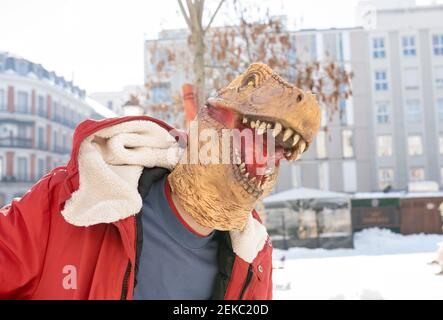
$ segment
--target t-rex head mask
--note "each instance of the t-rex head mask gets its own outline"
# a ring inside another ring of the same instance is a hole
[[[266,65],[257,63],[251,65],[247,70],[219,92],[217,97],[208,99],[205,107],[201,109],[197,116],[198,130],[193,133],[191,128],[187,150],[184,156],[186,160],[177,165],[169,177],[171,187],[183,208],[202,226],[219,230],[242,230],[251,211],[259,200],[269,194],[276,181],[281,160],[295,161],[305,151],[314,138],[319,128],[321,119],[321,111],[314,95],[299,89],[288,83],[275,73]],[[243,137],[240,144],[228,144],[228,163],[222,151],[226,149],[226,140],[223,135],[231,131]],[[191,163],[193,139],[197,139],[197,131],[200,136],[198,143],[200,156],[197,162]],[[210,162],[201,159],[203,149],[212,157]],[[247,142],[246,133],[250,133],[253,138]],[[257,152],[261,154],[259,162],[256,156]],[[205,141],[200,140],[205,136]]]

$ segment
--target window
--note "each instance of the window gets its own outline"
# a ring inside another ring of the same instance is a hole
[[[439,137],[439,152],[442,156],[443,154],[443,134],[440,134]]]
[[[47,145],[46,147],[45,136],[45,129],[42,127],[38,127],[38,148],[42,150],[46,150]]]
[[[437,88],[443,88],[443,66],[439,66],[435,68],[435,84]]]
[[[71,126],[73,126],[74,122],[73,117],[74,119],[74,110],[73,112],[72,108],[68,110],[68,124]]]
[[[28,93],[23,91],[19,91],[17,95],[17,100],[16,111],[19,113],[28,113]]]
[[[107,108],[111,110],[113,110],[113,101],[109,100],[108,102],[107,100]]]
[[[326,158],[327,154],[326,149],[326,132],[322,130],[320,130],[317,135],[316,138],[316,144],[317,158],[321,159]]]
[[[38,115],[42,117],[46,117],[45,101],[44,97],[40,95],[39,97],[38,95],[38,105],[37,107],[38,111]]]
[[[440,182],[443,186],[443,167],[440,167]]]
[[[388,135],[381,135],[383,136],[378,136],[377,141],[377,153],[379,157],[387,157],[392,156],[392,136]]]
[[[410,90],[414,90],[419,88],[419,81],[418,68],[409,68],[404,70],[404,83],[405,89]]]
[[[7,109],[5,98],[5,93],[4,89],[0,89],[0,111],[6,111]]]
[[[375,90],[378,91],[387,91],[388,89],[387,72],[385,71],[376,71],[375,74]]]
[[[39,179],[45,175],[45,160],[40,158],[39,158],[37,162],[37,171],[38,177]]]
[[[300,180],[301,176],[300,171],[300,167],[297,165],[293,165],[289,168],[291,168],[291,177],[292,187],[295,188],[299,188],[300,186]]]
[[[62,148],[63,146],[63,152],[66,152],[68,149],[68,142],[67,135],[65,134],[63,134],[63,140],[62,144],[63,142]]]
[[[28,63],[24,61],[20,61],[18,64],[18,70],[17,70],[19,74],[23,75],[27,75],[28,71]]]
[[[153,103],[163,103],[171,101],[171,96],[170,92],[171,84],[169,83],[157,83],[153,85],[152,90],[152,97]]]
[[[340,99],[339,102],[339,109],[340,121],[343,126],[344,126],[348,125],[348,121],[347,108],[346,100],[344,99]]]
[[[417,123],[421,121],[422,117],[422,111],[419,100],[408,100],[407,102],[406,100],[407,116],[407,121],[410,123]]]
[[[28,163],[27,158],[23,157],[18,157],[17,160],[17,165],[18,163],[17,170],[17,179],[20,181],[27,181],[28,179]]]
[[[292,36],[290,43],[290,47],[287,54],[287,58],[290,63],[296,63],[297,59],[297,49],[296,45],[297,45],[296,37],[294,36]]]
[[[425,173],[424,168],[420,167],[415,167],[410,169],[410,181],[415,182],[424,181],[425,179]]]
[[[378,171],[379,188],[382,190],[384,189],[388,186],[393,184],[394,180],[394,170],[391,168],[380,168]]]
[[[378,102],[380,103],[376,103],[376,115],[377,123],[380,124],[386,124],[390,122],[390,117],[389,106],[387,102]]]
[[[319,182],[319,189],[322,190],[329,190],[329,166],[328,162],[323,162],[318,165]]]
[[[309,36],[310,45],[309,43],[310,58],[313,62],[314,61],[318,59],[317,54],[317,39],[316,35]]]
[[[357,190],[357,176],[356,161],[343,161],[343,167],[342,165],[343,175],[343,190],[346,192],[356,192]]]
[[[419,156],[423,154],[423,150],[422,137],[419,135],[413,135],[408,137],[408,152],[410,156]]]
[[[61,110],[61,114],[60,116],[62,123],[66,123],[67,121],[67,113],[68,107],[66,106],[61,105],[60,110]]]
[[[402,38],[403,54],[405,56],[416,56],[416,45],[415,36],[405,36]]]
[[[72,126],[74,126],[78,124],[77,121],[77,113],[74,111],[72,111],[71,118],[71,122]]]
[[[52,119],[50,119],[58,122],[59,118],[58,120],[58,109],[59,107],[57,102],[55,101],[53,101],[52,104]]]
[[[53,143],[52,149],[53,151],[57,151],[58,145],[58,135],[56,131],[54,130],[52,133],[52,145]]]
[[[347,130],[347,129],[342,131],[342,135],[343,153],[343,157],[346,158],[350,158],[354,156],[353,141],[353,134],[351,130]]]
[[[26,139],[27,137],[27,127],[22,125],[18,125],[17,130],[18,137],[22,139]]]
[[[5,172],[4,161],[2,157],[0,157],[0,182],[5,175]]]
[[[437,109],[438,117],[439,121],[443,121],[443,99],[438,99],[436,103],[437,107]]]
[[[371,41],[373,41],[373,58],[376,59],[381,59],[386,57],[385,43],[385,39],[383,38],[375,38]]]
[[[438,35],[433,35],[433,50],[434,54],[439,56],[443,55],[443,34],[436,34]]]

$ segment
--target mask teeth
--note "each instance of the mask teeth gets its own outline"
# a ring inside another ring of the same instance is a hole
[[[285,152],[285,158],[289,161],[297,161],[306,150],[307,143],[297,131],[292,128],[286,128],[279,122],[274,122],[267,120],[255,120],[251,119],[246,116],[243,116],[242,123],[252,129],[255,129],[256,135],[262,135],[267,132],[277,139],[277,138],[283,142],[286,147],[284,148]]]
[[[250,173],[248,172],[246,168],[246,164],[242,162],[240,165],[234,164],[234,175],[239,184],[242,186],[245,191],[254,196],[258,198],[262,195],[263,191],[263,181],[259,180],[255,177],[250,177]]]

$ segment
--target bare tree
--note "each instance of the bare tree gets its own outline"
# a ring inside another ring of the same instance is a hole
[[[210,50],[211,62],[207,67],[207,77],[213,81],[212,87],[219,88],[225,83],[230,81],[239,73],[246,69],[249,64],[259,61],[267,64],[276,71],[283,75],[298,87],[302,89],[311,91],[316,94],[320,102],[328,115],[328,120],[331,121],[338,108],[341,99],[347,99],[352,95],[351,82],[353,75],[352,71],[346,69],[344,61],[340,61],[332,53],[324,52],[325,57],[322,61],[312,60],[308,47],[295,48],[296,41],[295,36],[286,30],[281,17],[271,17],[268,11],[262,18],[253,17],[252,22],[249,14],[253,9],[242,6],[242,1],[234,0],[232,10],[238,18],[238,25],[212,29],[208,38]]]
[[[180,70],[194,74],[193,82],[196,88],[197,105],[201,107],[207,95],[211,94],[225,85],[254,62],[262,62],[267,64],[301,89],[309,90],[316,94],[328,116],[329,123],[338,110],[340,100],[349,98],[352,94],[351,87],[352,71],[345,67],[345,63],[333,54],[325,52],[324,57],[321,61],[312,59],[310,52],[311,48],[306,44],[301,46],[296,39],[296,34],[287,30],[280,17],[272,17],[267,10],[264,14],[262,8],[242,6],[242,0],[227,1],[225,7],[230,20],[235,24],[221,27],[211,27],[213,21],[224,1],[220,1],[207,26],[203,28],[201,19],[205,4],[203,0],[186,0],[186,8],[181,0],[177,0],[191,32],[187,42],[189,46],[185,44],[181,46],[151,46],[151,57],[163,57],[152,61],[155,67],[153,78],[158,78],[165,74],[165,69]],[[194,60],[193,67],[187,67],[182,56],[191,56]],[[177,92],[170,95],[176,95],[181,93]]]
[[[203,23],[203,15],[205,7],[205,0],[186,0],[185,5],[182,0],[177,0],[182,14],[190,32],[190,43],[193,53],[193,69],[195,78],[194,84],[197,91],[196,98],[197,96],[197,104],[200,108],[205,99],[206,86],[205,77],[205,61],[206,45],[205,37],[214,20],[225,0],[219,0],[217,6],[208,23],[204,28]]]

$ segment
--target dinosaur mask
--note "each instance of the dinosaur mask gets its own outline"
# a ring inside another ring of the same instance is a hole
[[[187,160],[178,164],[169,177],[171,187],[183,208],[200,225],[222,231],[243,230],[251,211],[259,200],[269,194],[276,182],[281,160],[295,161],[305,152],[313,140],[320,126],[321,112],[315,96],[309,92],[304,92],[285,81],[270,68],[263,64],[256,63],[251,65],[247,70],[218,93],[217,97],[208,99],[205,107],[200,110],[196,118],[198,128],[195,133],[190,132],[188,146],[184,156]],[[194,164],[189,161],[192,156],[192,139],[196,139],[197,132],[200,136],[212,136],[209,142],[199,140],[198,145],[200,150],[211,146],[209,153],[213,161],[208,163],[200,159]],[[223,135],[229,130],[241,136],[239,144],[232,143],[228,149],[230,163],[226,162],[222,152],[214,152],[224,150],[226,140]],[[252,138],[247,141],[246,132]],[[257,159],[257,154],[261,154],[259,162]]]

